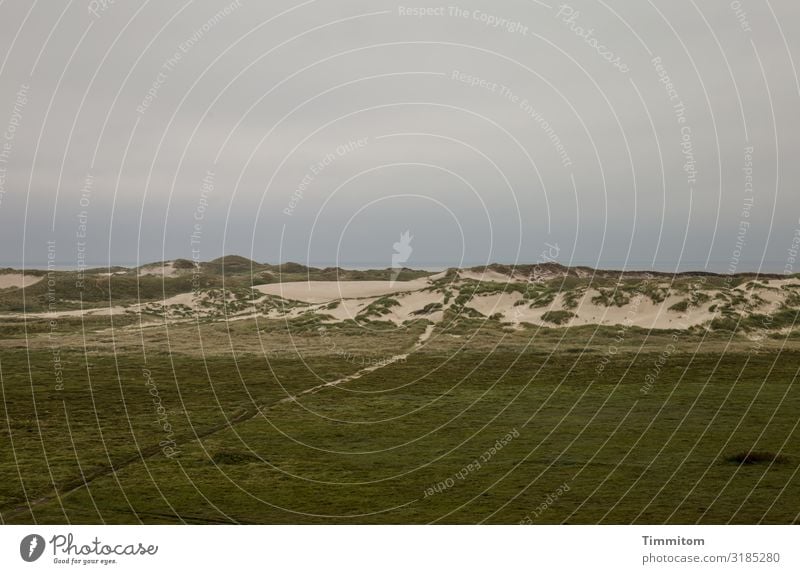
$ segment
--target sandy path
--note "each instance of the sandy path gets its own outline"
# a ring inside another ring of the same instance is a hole
[[[226,431],[237,425],[250,420],[277,406],[296,401],[300,397],[315,394],[325,389],[339,386],[358,379],[368,374],[405,359],[413,352],[421,348],[434,332],[435,324],[430,324],[407,353],[396,355],[381,363],[370,366],[344,378],[313,387],[296,395],[284,398],[268,405],[249,408],[231,418],[227,421],[201,431],[196,431],[191,435],[175,438],[176,445],[203,439],[220,432]],[[142,449],[137,453],[126,458],[66,482],[61,487],[46,494],[30,500],[27,505],[17,505],[0,509],[0,513],[4,519],[27,512],[35,507],[61,497],[65,497],[85,487],[88,488],[93,481],[118,472],[124,468],[158,455],[162,452],[162,446],[157,444]]]
[[[298,398],[308,395],[315,394],[325,389],[339,386],[358,379],[368,374],[391,365],[397,362],[406,360],[410,354],[422,348],[424,344],[431,336],[436,326],[435,324],[429,324],[417,340],[411,350],[406,353],[395,355],[384,361],[360,370],[346,377],[319,385],[311,388],[296,395],[287,397],[272,405],[268,406],[266,410],[279,404],[283,404],[297,401]]]

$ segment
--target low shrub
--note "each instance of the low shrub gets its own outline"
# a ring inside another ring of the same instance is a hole
[[[775,464],[782,464],[788,462],[788,458],[786,456],[766,451],[743,451],[729,456],[724,459],[728,462],[743,465],[766,464],[774,463]]]
[[[577,315],[569,311],[559,310],[555,310],[553,311],[548,311],[542,315],[542,320],[546,322],[555,324],[560,325],[567,323],[571,319]]]

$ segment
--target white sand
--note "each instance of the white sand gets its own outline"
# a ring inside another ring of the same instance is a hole
[[[20,273],[13,273],[9,274],[0,274],[0,289],[29,287],[43,280],[45,276],[24,275]]]
[[[487,295],[474,296],[466,306],[476,310],[487,317],[500,312],[504,316],[504,320],[511,320],[515,309],[514,304],[522,298],[521,294],[517,292],[502,293]]]
[[[789,279],[776,280],[772,280],[768,282],[770,287],[775,287],[780,289],[784,287],[800,287],[800,279],[788,278]]]
[[[663,303],[654,303],[648,296],[632,297],[630,303],[621,307],[614,305],[607,307],[592,303],[591,298],[599,293],[592,290],[576,309],[572,310],[577,316],[572,320],[571,325],[589,325],[594,324],[608,326],[621,325],[634,326],[651,329],[668,329],[677,328],[679,321],[686,322],[689,318],[682,318],[679,314],[668,311],[669,306],[684,299],[683,297],[668,297]]]
[[[179,273],[175,267],[173,262],[165,262],[162,264],[154,264],[145,266],[140,268],[138,275],[141,276],[151,275],[167,277],[176,277]]]
[[[161,303],[166,306],[179,305],[184,305],[190,307],[194,307],[195,303],[197,299],[192,292],[176,295],[167,299]]]
[[[428,278],[429,281],[436,281],[444,278],[447,274],[447,270],[445,270],[430,276]]]
[[[264,294],[279,296],[286,299],[314,303],[324,303],[342,299],[353,299],[373,297],[403,292],[416,291],[428,286],[427,278],[412,281],[391,283],[387,281],[318,281],[281,283],[255,286],[255,289]]]
[[[470,271],[460,271],[459,275],[461,279],[469,279],[477,281],[492,282],[503,282],[501,283],[517,282],[516,280],[506,275],[488,269],[482,272]]]
[[[35,312],[23,314],[21,313],[12,313],[7,316],[18,318],[26,317],[30,319],[37,318],[44,318],[46,319],[72,317],[91,316],[102,316],[114,314],[124,314],[126,307],[116,306],[112,307],[91,308],[82,310],[60,310],[52,312]]]
[[[372,318],[401,324],[408,320],[425,319],[439,323],[443,318],[443,310],[427,315],[413,314],[434,303],[444,303],[443,292],[422,290],[431,286],[431,277],[407,282],[369,281],[328,281],[287,283],[257,286],[253,292],[307,303],[291,309],[274,308],[265,315],[270,318],[294,318],[309,312],[332,316],[327,321],[338,322],[354,318],[379,297],[390,295],[400,303],[389,309],[387,315]],[[517,325],[523,323],[551,327],[557,326],[542,320],[543,313],[555,310],[568,310],[576,315],[565,325],[626,325],[652,329],[682,329],[707,323],[718,316],[709,310],[712,305],[720,305],[720,301],[713,299],[717,291],[704,291],[712,300],[697,307],[690,307],[684,312],[669,311],[670,306],[690,298],[691,294],[673,293],[661,303],[654,303],[647,297],[632,298],[630,303],[622,307],[594,305],[591,300],[599,291],[589,288],[576,309],[564,309],[564,294],[558,294],[551,304],[530,309],[529,303],[515,306],[523,297],[517,292],[498,293],[473,297],[467,305],[487,317],[500,313],[502,320]],[[161,301],[130,306],[59,312],[58,316],[103,315],[151,310],[169,312],[170,321],[182,319],[173,307],[182,304],[204,314],[214,314],[219,309],[197,305],[208,296],[183,293]],[[762,312],[783,302],[793,289],[782,288],[789,285],[800,289],[800,281],[792,279],[770,281],[770,289],[756,289],[751,292],[767,302],[749,312]],[[41,281],[42,277],[17,274],[0,275],[0,288],[27,286]],[[507,283],[510,279],[501,274],[489,270],[487,274],[461,271],[461,278]],[[251,307],[230,317],[240,320],[256,316]],[[339,303],[334,309],[326,309],[327,304],[335,301]],[[35,313],[28,316],[53,317],[48,313]],[[161,265],[149,267],[161,270]]]
[[[316,311],[318,314],[329,315],[333,317],[335,322],[354,319],[357,314],[367,306],[372,303],[375,299],[366,299],[358,300],[354,299],[348,300],[339,300],[339,305],[334,309],[325,309],[324,306],[318,307]]]
[[[111,307],[105,307],[97,309],[87,311],[86,315],[97,316],[122,315],[126,313],[126,308],[121,306],[115,306]]]
[[[770,308],[775,307],[775,304],[781,303],[785,300],[787,292],[783,291],[776,291],[764,289],[756,291],[754,294],[763,299],[766,303],[759,306],[761,308],[765,307]]]
[[[437,313],[441,316],[441,311],[436,312],[429,315],[414,315],[413,313],[421,310],[426,306],[433,303],[443,303],[443,298],[442,294],[437,292],[425,292],[419,291],[395,298],[401,304],[391,308],[391,312],[383,317],[384,320],[390,320],[397,324],[401,324],[407,320],[420,319],[425,319],[432,320],[435,313]]]
[[[550,304],[540,307],[529,308],[530,302],[515,306],[513,303],[507,306],[507,310],[504,314],[504,320],[515,324],[526,323],[542,326],[554,327],[556,325],[542,320],[542,316],[549,311],[563,310],[564,298],[563,294],[558,294]],[[563,326],[573,325],[578,318],[572,318],[569,323],[562,325]],[[507,294],[506,297],[517,295],[516,301],[521,300],[521,295],[516,294]],[[500,312],[500,309],[493,311],[493,313]],[[576,309],[571,312],[577,313]]]
[[[399,325],[408,320],[424,318],[433,321],[441,320],[442,311],[438,311],[428,315],[413,315],[414,312],[422,310],[426,305],[444,301],[441,293],[416,291],[410,293],[398,295],[394,298],[398,301],[399,305],[390,308],[390,312],[379,317],[375,316],[370,318],[376,320],[391,321]],[[368,306],[379,298],[351,299],[342,299],[338,301],[339,305],[334,309],[326,309],[324,305],[315,308],[315,313],[333,316],[332,322],[353,319]]]
[[[671,296],[661,303],[653,303],[651,299],[644,297],[637,299],[632,298],[631,303],[622,307],[613,306],[607,307],[594,304],[590,299],[598,293],[591,290],[580,302],[576,309],[567,309],[576,315],[562,326],[597,325],[609,326],[622,325],[633,326],[651,329],[679,329],[701,324],[712,319],[715,315],[707,310],[710,305],[690,309],[685,313],[676,313],[668,310],[669,306],[685,299],[681,296]],[[531,308],[527,305],[514,306],[499,302],[492,311],[488,304],[485,311],[479,308],[486,315],[502,312],[505,320],[517,324],[525,322],[536,325],[554,327],[553,324],[542,320],[542,316],[549,311],[563,309],[563,295],[559,294],[549,306]]]

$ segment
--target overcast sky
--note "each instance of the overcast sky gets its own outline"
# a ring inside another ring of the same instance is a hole
[[[46,261],[50,241],[58,265],[147,262],[182,257],[208,260],[228,252],[259,260],[388,267],[402,232],[411,231],[409,267],[538,261],[545,250],[561,262],[606,267],[677,269],[800,271],[789,251],[800,238],[800,112],[800,87],[793,62],[800,64],[800,8],[796,1],[579,1],[563,4],[532,0],[397,3],[383,0],[81,2],[10,0],[0,3],[0,226],[1,264],[36,266]]]

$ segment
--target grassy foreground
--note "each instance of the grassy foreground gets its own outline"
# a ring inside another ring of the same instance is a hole
[[[353,374],[414,343],[422,327],[372,337],[372,345],[347,332],[333,338],[346,353],[334,352],[314,332],[292,339],[240,322],[236,339],[244,348],[227,349],[221,334],[203,347],[185,334],[172,332],[168,349],[158,335],[135,334],[144,348],[102,329],[58,351],[28,340],[5,345],[0,356],[2,404],[0,431],[0,517],[3,523],[481,523],[797,523],[800,511],[799,390],[796,381],[800,352],[779,342],[754,350],[746,341],[670,344],[670,334],[646,338],[630,333],[624,345],[611,348],[609,337],[589,345],[576,330],[574,348],[563,346],[564,332],[554,331],[508,337],[487,336],[485,344],[460,345],[458,336],[434,338],[429,346],[350,382],[301,395],[304,390]],[[274,348],[257,353],[258,333],[265,333]]]

